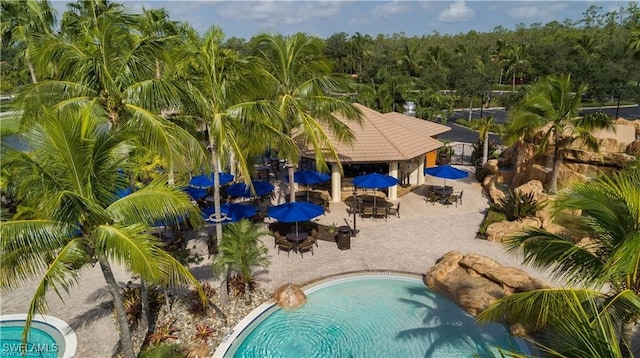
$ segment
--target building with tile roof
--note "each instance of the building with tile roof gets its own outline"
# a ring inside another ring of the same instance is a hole
[[[363,114],[361,124],[354,121],[342,120],[353,132],[356,140],[350,144],[338,142],[332,135],[331,130],[327,130],[338,152],[340,163],[344,165],[379,163],[388,163],[389,169],[388,174],[411,184],[424,184],[424,176],[423,171],[426,157],[432,157],[435,164],[435,152],[445,144],[437,140],[437,136],[450,130],[447,126],[394,112],[383,114],[360,104],[354,104]],[[331,166],[331,195],[333,201],[340,201],[343,181],[339,167],[333,158],[327,156],[326,160]],[[314,159],[314,151],[310,148],[305,148],[300,155],[304,158]],[[397,195],[397,188],[392,186],[389,190],[389,199],[395,199]]]

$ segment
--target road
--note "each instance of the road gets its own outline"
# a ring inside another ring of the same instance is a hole
[[[439,136],[437,138],[449,141],[472,143],[478,140],[478,134],[468,128],[455,124],[455,120],[460,118],[469,119],[469,109],[458,109],[447,121],[446,125],[453,129],[452,130]],[[624,118],[629,120],[640,119],[640,106],[636,105],[621,106],[618,111],[618,117]],[[507,111],[500,108],[492,108],[490,109],[483,109],[483,116],[493,115],[496,123],[505,123],[507,119]],[[614,106],[610,107],[603,107],[602,111],[612,116],[615,116],[617,108]],[[472,113],[472,118],[476,118],[480,117],[480,109],[475,107]],[[587,108],[582,112],[587,113],[597,112],[601,108]],[[498,144],[502,144],[500,138],[494,135],[490,135],[490,139],[494,140]]]

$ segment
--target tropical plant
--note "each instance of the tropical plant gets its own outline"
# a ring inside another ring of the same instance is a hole
[[[19,48],[20,54],[19,56],[27,67],[33,84],[38,82],[36,70],[33,59],[36,50],[39,42],[43,37],[52,33],[55,17],[55,12],[48,1],[44,0],[39,1],[33,0],[20,1],[22,2],[6,1],[0,2],[0,11],[3,19],[0,24],[1,44],[0,48],[4,48],[7,46],[15,46]]]
[[[502,133],[502,125],[495,123],[494,116],[487,116],[470,122],[470,128],[478,133],[483,144],[482,159],[481,164],[483,165],[487,162],[489,155],[489,134],[493,132],[500,134]]]
[[[478,168],[483,168],[479,164],[481,163],[484,149],[484,141],[479,140],[472,144],[473,151],[472,149],[471,161],[476,167],[476,178],[478,178],[480,182],[482,182],[479,178],[478,171],[477,173]],[[487,149],[488,154],[487,159],[495,159],[499,157],[499,148],[497,144],[493,140],[489,140],[488,145],[488,151]]]
[[[508,220],[512,221],[528,217],[535,216],[536,211],[541,210],[546,204],[538,201],[535,197],[535,192],[524,193],[519,190],[510,190],[508,194],[503,198],[501,198],[496,206],[501,212],[505,214]]]
[[[150,226],[160,220],[175,224],[187,217],[197,226],[201,223],[199,213],[185,193],[166,184],[165,176],[125,197],[117,199],[116,190],[127,186],[127,179],[119,173],[128,169],[127,155],[136,142],[129,133],[122,131],[110,132],[91,117],[73,112],[61,111],[54,114],[47,112],[41,114],[43,123],[35,126],[26,136],[31,150],[27,152],[7,151],[2,160],[2,165],[21,174],[16,197],[35,208],[35,218],[28,220],[16,220],[0,223],[0,288],[14,289],[23,281],[39,279],[29,307],[23,338],[26,339],[27,330],[35,313],[47,311],[46,294],[50,290],[67,292],[78,280],[77,271],[98,262],[114,303],[123,354],[127,357],[134,357],[128,322],[120,290],[112,271],[112,262],[125,266],[128,270],[150,283],[166,287],[186,284],[199,285],[191,273],[164,250],[159,240],[147,232]]]
[[[104,1],[80,1],[71,5],[70,10],[63,14],[62,33],[48,36],[34,53],[40,68],[48,64],[54,69],[48,75],[52,78],[27,86],[20,90],[15,100],[18,109],[23,110],[22,125],[26,127],[39,120],[42,107],[57,110],[68,108],[80,111],[95,118],[108,118],[108,128],[125,130],[136,134],[145,145],[160,155],[168,163],[169,177],[172,181],[174,167],[186,162],[178,158],[186,157],[202,161],[204,157],[204,150],[191,134],[180,127],[158,115],[163,109],[179,107],[180,96],[184,91],[176,77],[170,73],[163,73],[160,78],[156,78],[156,61],[162,56],[151,56],[163,52],[162,42],[155,38],[139,36],[134,30],[139,18],[126,12],[123,6]]]
[[[251,301],[251,289],[250,284],[253,278],[253,269],[256,267],[266,267],[271,263],[267,255],[268,250],[260,240],[263,235],[270,235],[268,231],[261,230],[258,226],[245,219],[238,222],[226,225],[222,240],[219,244],[219,255],[215,257],[212,263],[213,272],[217,276],[224,273],[227,280],[230,276],[231,272],[235,272],[243,278],[245,286],[245,301],[248,305]]]
[[[178,337],[174,334],[179,330],[173,326],[175,324],[176,318],[172,318],[167,321],[157,326],[154,332],[149,335],[149,341],[151,345],[157,345],[161,344],[170,339],[178,339]]]
[[[527,45],[521,44],[509,46],[509,49],[504,56],[502,60],[502,64],[507,67],[507,73],[511,73],[512,77],[512,91],[515,92],[516,79],[518,72],[523,70],[529,62],[526,58],[527,52],[529,48]]]
[[[551,269],[552,274],[568,284],[585,288],[533,291],[501,301],[481,316],[486,318],[511,317],[535,328],[552,327],[557,320],[570,321],[566,315],[568,311],[564,308],[567,292],[576,297],[583,307],[592,300],[597,302],[597,310],[592,309],[588,312],[592,322],[604,312],[611,317],[612,331],[618,335],[620,349],[629,350],[632,325],[640,320],[640,184],[640,169],[630,169],[583,183],[578,183],[560,193],[553,203],[554,221],[574,232],[580,232],[589,237],[588,243],[580,242],[575,238],[531,228],[522,234],[511,237],[506,243],[509,251],[522,250],[524,254],[524,262],[538,267]],[[587,336],[593,327],[587,326],[572,327]]]
[[[270,118],[277,122],[281,132],[302,147],[310,146],[315,154],[315,162],[318,170],[327,171],[325,157],[331,157],[339,164],[338,154],[333,143],[337,141],[342,142],[351,142],[354,137],[349,127],[338,118],[338,115],[348,120],[360,120],[361,113],[358,109],[341,97],[332,96],[331,94],[347,92],[348,86],[343,78],[332,75],[332,69],[330,63],[322,54],[323,43],[320,39],[300,33],[288,37],[264,34],[255,37],[252,42],[254,50],[261,60],[266,100],[272,108]],[[295,202],[294,170],[299,158],[300,149],[276,148],[287,158],[290,183],[290,201]],[[328,128],[323,128],[322,123]]]
[[[570,75],[555,75],[542,80],[534,86],[531,92],[526,95],[516,110],[511,113],[511,119],[507,126],[507,140],[511,141],[542,131],[542,139],[539,145],[539,151],[543,153],[549,143],[554,145],[552,175],[550,181],[550,192],[556,194],[559,171],[562,161],[563,150],[576,139],[594,151],[598,151],[599,145],[592,133],[597,129],[613,129],[613,120],[603,113],[584,116],[580,115],[581,103],[581,96],[586,92],[586,87],[582,85],[574,92],[572,86]]]

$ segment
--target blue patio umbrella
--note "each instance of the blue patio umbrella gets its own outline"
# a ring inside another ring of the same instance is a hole
[[[230,218],[232,222],[236,222],[246,218],[249,218],[256,215],[256,209],[254,206],[237,203],[230,203],[221,205],[221,212],[226,214]]]
[[[230,185],[226,190],[229,195],[233,197],[242,197],[249,198],[253,196],[253,193],[251,192],[251,188],[244,183],[241,182]],[[262,196],[267,194],[273,191],[274,187],[271,183],[264,181],[253,181],[253,185],[255,189],[257,196]]]
[[[201,189],[193,187],[186,187],[181,189],[186,192],[188,194],[195,200],[201,199],[207,196],[207,190],[205,189]]]
[[[369,174],[362,175],[355,177],[352,181],[353,185],[364,188],[370,188],[374,189],[391,187],[399,183],[398,179],[388,175],[376,173],[371,173]]]
[[[209,175],[202,174],[192,177],[189,183],[190,186],[195,188],[204,189],[211,187],[214,185],[213,177],[213,173]],[[219,173],[220,185],[224,185],[234,180],[234,176],[230,174],[226,173]]]
[[[462,170],[458,169],[449,165],[443,165],[424,169],[424,173],[435,177],[444,178],[444,186],[446,186],[446,179],[459,179],[468,177],[469,172]]]
[[[117,190],[115,196],[116,196],[116,200],[119,199],[120,199],[132,193],[132,189],[130,187],[126,187]]]
[[[331,178],[329,174],[323,173],[318,172],[314,170],[303,170],[294,172],[294,182],[306,185],[319,184],[327,181]],[[289,176],[285,174],[285,181],[289,182]],[[309,191],[307,191],[307,201],[309,201]]]
[[[381,188],[385,188],[393,186],[399,183],[398,179],[388,175],[376,173],[372,173],[368,174],[362,175],[355,177],[352,181],[353,185],[358,187],[376,189]],[[374,195],[374,210],[376,210],[376,200],[377,196]]]
[[[269,216],[282,222],[289,223],[296,222],[296,235],[298,232],[298,222],[303,221],[308,221],[319,216],[324,214],[324,209],[322,206],[306,202],[291,202],[267,208]]]
[[[221,204],[221,214],[223,214],[223,218],[232,222],[236,222],[241,220],[245,218],[249,218],[256,215],[256,208],[252,206],[238,203],[231,203],[227,204]],[[201,214],[205,221],[212,221],[212,217],[215,213],[215,209],[213,207],[209,207],[201,210]]]
[[[322,183],[327,181],[331,178],[329,174],[323,173],[318,172],[314,170],[302,170],[294,172],[294,182],[307,185],[312,184],[317,184]],[[289,181],[288,175],[285,175],[285,180]]]

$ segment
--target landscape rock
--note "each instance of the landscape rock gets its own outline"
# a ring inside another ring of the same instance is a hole
[[[452,251],[437,260],[436,264],[428,270],[424,277],[425,282],[432,290],[449,298],[455,302],[468,313],[475,316],[502,297],[513,293],[529,291],[535,289],[550,288],[550,285],[529,275],[524,271],[517,268],[507,267],[488,257],[475,254],[464,255],[458,252]],[[514,331],[524,335],[524,326],[515,326]]]
[[[519,192],[523,195],[528,195],[532,192],[535,200],[540,200],[542,195],[544,191],[543,183],[539,180],[532,180],[515,188],[513,192]]]
[[[274,299],[277,305],[286,309],[294,309],[300,307],[306,303],[307,298],[303,291],[297,286],[290,283],[288,283],[275,290],[274,295]]]
[[[539,220],[535,219],[531,220],[530,221],[528,217],[526,220],[518,221],[504,221],[493,223],[488,226],[486,230],[486,237],[488,241],[497,242],[502,242],[511,236],[519,234],[526,228],[531,227],[540,228],[541,224]]]

